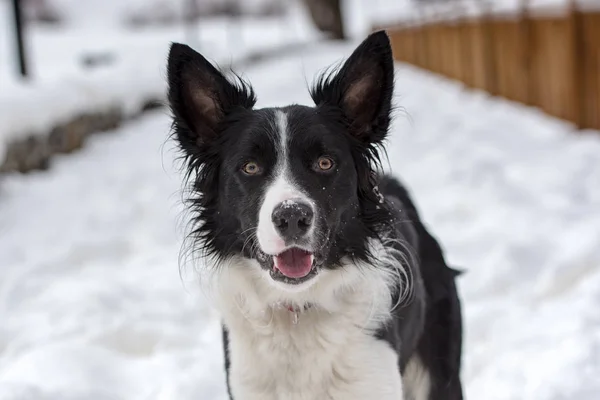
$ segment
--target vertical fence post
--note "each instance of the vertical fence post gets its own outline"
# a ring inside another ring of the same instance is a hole
[[[596,11],[588,12],[582,16],[582,26],[583,24],[582,34],[585,39],[584,48],[588,58],[587,60],[585,81],[587,84],[587,117],[586,126],[593,129],[600,130],[600,76],[596,71],[600,71],[600,12]]]
[[[415,50],[419,68],[426,68],[423,55],[424,44],[423,40],[424,34],[423,23],[420,12],[420,8],[417,4],[417,9],[415,17],[414,37],[415,45]]]
[[[460,80],[468,87],[472,86],[471,80],[472,78],[472,70],[471,43],[467,33],[469,17],[466,12],[466,8],[464,8],[462,3],[458,3],[460,4],[459,10],[460,14],[458,30],[458,39],[460,51],[459,56],[461,63]]]
[[[536,87],[533,70],[533,54],[535,49],[534,34],[532,27],[533,22],[532,22],[529,11],[529,0],[521,0],[521,34],[523,38],[523,46],[521,55],[523,64],[523,69],[526,75],[526,97],[524,100],[527,105],[535,105],[537,96]]]
[[[586,128],[588,108],[587,107],[587,98],[586,93],[587,89],[586,82],[587,62],[588,62],[583,29],[582,17],[579,11],[575,0],[570,0],[570,15],[572,27],[571,28],[573,43],[573,68],[574,112],[574,122],[580,128]]]
[[[484,47],[483,45],[484,55],[483,59],[484,63],[485,73],[486,89],[490,94],[494,96],[498,94],[497,85],[495,47],[495,40],[494,29],[495,19],[491,9],[490,3],[487,0],[483,2],[484,6],[482,13],[482,27],[484,35]]]
[[[24,78],[28,77],[28,71],[25,51],[23,29],[24,28],[23,23],[22,11],[21,4],[21,0],[12,0],[13,9],[14,15],[14,22],[15,34],[17,57],[19,65],[19,71],[20,75]]]

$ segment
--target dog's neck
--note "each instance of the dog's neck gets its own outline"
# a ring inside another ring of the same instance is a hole
[[[313,308],[315,306],[309,303],[302,305],[298,305],[293,303],[287,302],[277,302],[270,307],[274,310],[287,310],[291,319],[291,320],[294,325],[298,324],[301,314]]]
[[[379,325],[376,321],[380,321],[389,317],[391,297],[389,284],[397,278],[389,269],[378,266],[360,265],[349,265],[354,261],[348,261],[345,267],[333,270],[323,270],[310,287],[293,290],[283,288],[269,280],[256,261],[245,258],[235,258],[221,270],[225,273],[219,275],[216,284],[218,290],[217,307],[223,316],[225,323],[233,330],[238,323],[240,328],[259,329],[266,324],[271,329],[281,328],[288,329],[287,322],[304,325],[314,323],[323,323],[330,319],[341,318],[352,321],[359,326],[369,329]],[[389,255],[382,253],[375,260],[385,263]],[[378,248],[372,249],[378,253]]]
[[[346,264],[340,269],[324,272],[309,289],[296,292],[282,290],[260,271],[258,266],[241,260],[239,264],[230,265],[220,281],[220,309],[228,334],[228,353],[231,358],[230,383],[234,394],[243,393],[246,399],[276,400],[281,393],[296,393],[294,399],[321,398],[365,399],[369,395],[357,389],[365,377],[361,365],[383,364],[382,370],[396,372],[397,359],[395,353],[371,334],[389,319],[391,307],[390,280],[384,267]],[[332,371],[341,371],[342,378],[332,375]],[[337,379],[341,385],[332,384]]]

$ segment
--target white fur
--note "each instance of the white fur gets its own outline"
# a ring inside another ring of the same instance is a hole
[[[257,232],[257,237],[261,250],[267,254],[274,255],[281,254],[286,248],[285,242],[281,237],[277,231],[272,221],[272,215],[275,208],[284,201],[291,202],[301,202],[305,204],[312,204],[287,178],[284,174],[281,174],[269,185],[260,208]]]
[[[384,341],[376,339],[373,334],[390,316],[393,308],[391,290],[399,282],[409,282],[406,255],[394,249],[390,244],[373,241],[368,244],[378,265],[367,265],[342,259],[342,269],[321,269],[315,277],[299,285],[290,285],[276,281],[254,260],[238,257],[229,258],[216,270],[209,288],[215,290],[215,299],[229,333],[229,353],[231,360],[229,375],[230,386],[234,400],[403,400],[403,381],[399,372],[397,352]],[[278,158],[273,179],[266,188],[259,212],[257,237],[261,251],[275,256],[285,250],[285,243],[276,230],[271,217],[275,207],[285,201],[305,202],[314,208],[314,203],[294,184],[289,166],[287,115],[282,111],[276,111],[274,121]],[[404,287],[403,294],[410,294],[410,287]],[[289,306],[302,311],[296,312],[288,310]],[[426,400],[419,397],[413,400]]]
[[[402,381],[398,367],[398,355],[387,343],[373,337],[373,331],[390,318],[392,282],[397,282],[397,272],[378,266],[355,264],[346,260],[343,269],[323,270],[301,290],[274,286],[270,277],[255,261],[241,258],[231,258],[215,276],[216,299],[230,336],[229,352],[231,357],[230,384],[234,400],[319,400],[323,399],[344,400],[402,400]],[[398,261],[384,245],[371,243],[372,250],[380,262]],[[291,305],[301,308],[308,304],[312,305],[301,313],[295,325],[294,314],[283,305]]]
[[[276,173],[272,182],[267,186],[260,209],[259,214],[257,232],[257,238],[262,251],[271,255],[278,255],[286,249],[285,243],[277,231],[272,221],[272,215],[275,208],[284,201],[297,202],[308,204],[312,207],[314,213],[314,203],[293,183],[287,162],[288,156],[287,143],[288,139],[287,116],[282,110],[275,111],[275,130],[278,136],[278,141],[276,139],[278,159],[275,168]],[[306,234],[310,237],[312,234],[312,229]]]
[[[418,355],[413,355],[409,361],[404,372],[403,380],[407,398],[413,400],[429,400],[431,384],[431,380],[429,372],[422,363]]]

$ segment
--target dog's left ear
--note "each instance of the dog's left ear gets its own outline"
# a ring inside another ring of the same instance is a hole
[[[391,45],[387,34],[383,30],[370,35],[361,43],[336,74],[322,77],[318,80],[310,93],[317,106],[332,106],[340,108],[347,121],[351,134],[363,141],[370,143],[380,143],[386,136],[390,120],[391,105],[394,83],[394,69]]]

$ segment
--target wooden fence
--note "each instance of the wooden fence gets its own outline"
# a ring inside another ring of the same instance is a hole
[[[469,87],[481,89],[493,94],[539,108],[551,115],[574,122],[580,128],[600,129],[600,12],[577,11],[573,9],[554,16],[530,15],[525,12],[514,17],[492,15],[433,22],[414,23],[390,28],[386,27],[391,37],[395,58],[463,82]]]

